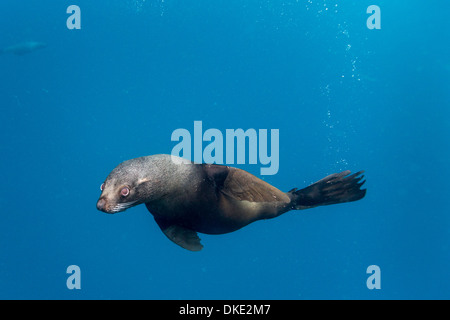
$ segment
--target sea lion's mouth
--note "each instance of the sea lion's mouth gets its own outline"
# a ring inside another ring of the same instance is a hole
[[[129,208],[133,206],[137,201],[129,201],[131,202],[121,203],[117,204],[110,209],[108,213],[115,213],[124,211]]]
[[[116,205],[108,205],[107,201],[103,198],[100,198],[97,203],[97,209],[106,213],[110,213],[111,214],[124,211],[129,208],[135,205],[139,201],[133,201],[115,204]]]

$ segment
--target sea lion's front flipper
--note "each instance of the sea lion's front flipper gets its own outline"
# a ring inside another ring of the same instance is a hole
[[[164,222],[155,218],[155,220],[160,227],[164,234],[172,241],[183,248],[192,251],[199,251],[204,247],[200,242],[201,239],[198,236],[197,232],[177,225],[168,225]]]
[[[284,202],[288,203],[290,200],[286,194],[273,186],[251,174],[243,170],[236,168],[220,165],[207,164],[209,165],[203,165],[203,168],[207,174],[208,178],[214,182],[218,191],[238,201],[261,202]]]

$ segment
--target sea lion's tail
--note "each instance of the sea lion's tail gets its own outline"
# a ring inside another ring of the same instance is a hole
[[[300,190],[296,188],[289,191],[288,194],[292,200],[292,209],[300,210],[318,206],[335,204],[361,200],[366,195],[366,189],[360,189],[366,180],[360,181],[364,178],[363,171],[358,172],[350,175],[350,170],[339,173],[332,174],[305,188]]]

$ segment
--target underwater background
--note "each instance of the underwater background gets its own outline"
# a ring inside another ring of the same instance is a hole
[[[450,169],[450,34],[447,20],[449,1],[336,1],[320,0],[246,1],[222,0],[24,1],[0,1],[0,47],[5,48],[26,41],[42,41],[47,47],[18,56],[6,50],[0,57],[0,130],[1,134],[0,235],[0,299],[450,299]],[[143,204],[111,216],[95,209],[101,183],[115,166],[127,159],[159,153],[170,153],[176,143],[170,140],[172,132],[181,127],[193,132],[194,121],[202,121],[203,129],[279,129],[279,172],[275,175],[260,176],[261,165],[237,165],[282,190],[304,187],[334,172],[365,170],[367,194],[361,201],[287,213],[275,219],[255,222],[236,232],[216,236],[200,234],[204,248],[200,253],[184,250],[167,239]],[[81,29],[68,30],[66,7],[75,4],[81,8]],[[81,289],[69,290],[66,285],[69,265],[78,265],[81,271]],[[366,284],[370,264],[380,266],[381,289],[368,289]],[[381,8],[381,29],[369,29],[366,24],[370,4]]]

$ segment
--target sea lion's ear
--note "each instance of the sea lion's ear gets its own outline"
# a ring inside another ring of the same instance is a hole
[[[165,222],[156,218],[154,219],[160,227],[164,234],[172,241],[183,248],[192,251],[200,251],[203,247],[198,236],[197,232],[177,225],[171,225],[167,226]]]

